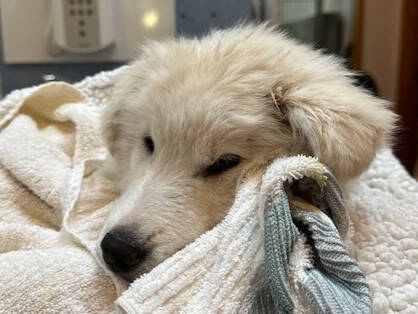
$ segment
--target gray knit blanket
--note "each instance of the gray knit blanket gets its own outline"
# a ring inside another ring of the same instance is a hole
[[[257,295],[253,307],[253,313],[372,313],[372,300],[366,280],[357,263],[350,255],[345,246],[344,241],[349,228],[347,214],[345,210],[341,192],[335,177],[323,166],[319,162],[311,164],[311,176],[304,176],[300,173],[288,172],[273,184],[264,201],[264,217],[265,283]],[[299,163],[302,157],[293,160]]]

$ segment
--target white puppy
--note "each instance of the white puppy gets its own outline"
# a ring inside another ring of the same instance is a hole
[[[214,31],[202,39],[175,39],[148,43],[143,47],[139,58],[127,68],[116,84],[111,102],[104,115],[103,132],[111,155],[106,166],[108,175],[120,188],[122,195],[106,226],[101,246],[104,259],[112,270],[128,280],[134,279],[182,248],[219,222],[226,214],[233,201],[239,179],[244,170],[258,161],[298,153],[316,156],[332,170],[341,184],[345,185],[368,167],[378,149],[389,141],[396,117],[387,107],[386,102],[353,85],[352,76],[336,59],[299,44],[267,26],[245,25],[222,31]]]

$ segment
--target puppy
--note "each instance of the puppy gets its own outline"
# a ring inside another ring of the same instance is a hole
[[[121,194],[105,227],[99,251],[110,268],[130,282],[146,272],[214,226],[225,216],[233,201],[239,179],[247,167],[268,157],[277,157],[302,153],[318,157],[320,161],[329,167],[343,186],[361,174],[369,165],[379,148],[389,143],[396,117],[388,108],[388,103],[353,85],[352,76],[335,57],[324,55],[292,40],[267,25],[241,25],[231,29],[214,31],[202,39],[175,39],[148,43],[143,46],[139,58],[125,69],[115,86],[111,101],[105,111],[102,130],[110,153],[105,172],[120,188]]]

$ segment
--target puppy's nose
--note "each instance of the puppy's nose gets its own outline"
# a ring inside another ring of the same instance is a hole
[[[131,233],[118,231],[114,232],[111,231],[107,233],[101,242],[101,246],[104,260],[115,273],[122,273],[129,272],[141,263],[148,252],[144,247],[135,241]]]

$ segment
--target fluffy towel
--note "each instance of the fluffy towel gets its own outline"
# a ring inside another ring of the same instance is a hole
[[[14,92],[0,102],[0,313],[108,313],[117,310],[128,313],[189,312],[201,313],[246,311],[250,308],[263,259],[263,236],[257,213],[261,198],[258,181],[248,180],[241,187],[228,216],[216,227],[137,280],[127,289],[126,284],[106,271],[95,256],[95,249],[101,229],[116,196],[110,184],[96,170],[105,153],[99,132],[99,116],[120,70],[92,76],[73,87],[67,84],[55,83]],[[404,170],[388,150],[379,154],[371,167],[358,184],[348,213],[352,222],[353,236],[346,239],[365,274],[372,293],[374,310],[379,313],[398,311],[409,313],[418,313],[418,209],[418,185]]]

